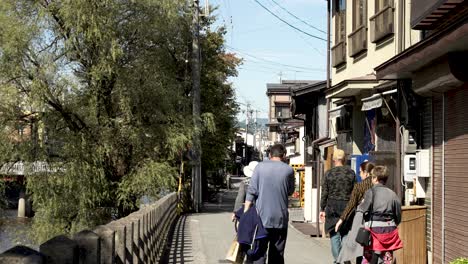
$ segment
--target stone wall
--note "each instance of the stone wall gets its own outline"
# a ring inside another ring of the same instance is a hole
[[[158,263],[164,252],[170,227],[177,217],[177,193],[172,193],[155,202],[125,217],[105,225],[99,226],[92,230],[84,230],[70,237],[61,235],[53,238],[40,245],[39,252],[24,246],[17,246],[6,251],[0,255],[0,264],[14,263],[29,264],[69,264],[93,263],[111,264],[115,263],[120,264]]]

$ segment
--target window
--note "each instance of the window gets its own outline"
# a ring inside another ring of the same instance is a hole
[[[291,114],[290,110],[290,106],[287,104],[276,104],[275,107],[275,116],[278,118],[290,118]]]
[[[394,15],[393,0],[375,0],[375,15],[369,18],[370,22],[370,40],[372,43],[376,43],[386,39],[394,34],[394,19],[395,21]]]
[[[380,11],[385,7],[390,6],[392,6],[393,2],[392,0],[376,0],[375,7],[375,13],[379,12]]]
[[[351,121],[350,114],[348,113],[344,115],[346,116],[341,117],[337,117],[336,122],[336,131],[337,133],[346,132],[352,130],[351,125]]]
[[[365,0],[353,0],[353,31],[357,30],[360,27],[367,24],[367,11],[366,13],[367,7],[367,1]]]
[[[349,57],[355,57],[367,50],[367,0],[352,0],[352,13],[353,11],[352,20],[352,33],[348,36],[349,38],[348,48],[349,48]]]
[[[335,29],[335,45],[343,41],[345,41],[346,35],[346,0],[335,0],[334,3]]]

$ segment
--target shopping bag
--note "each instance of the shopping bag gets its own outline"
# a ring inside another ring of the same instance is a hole
[[[240,257],[241,253],[239,249],[239,244],[237,241],[237,237],[236,237],[231,244],[228,251],[225,259],[234,263],[237,263]]]

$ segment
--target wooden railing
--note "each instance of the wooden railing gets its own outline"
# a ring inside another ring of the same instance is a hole
[[[370,39],[373,44],[389,36],[394,34],[394,8],[390,6],[386,6],[372,17],[370,19]]]
[[[364,25],[362,25],[353,32],[352,33],[348,35],[349,50],[348,50],[350,58],[351,57],[353,57],[367,50],[367,27]]]
[[[163,255],[171,225],[173,224],[177,217],[177,194],[173,193],[164,197],[153,204],[146,206],[138,211],[118,220],[103,226],[99,226],[93,230],[84,230],[70,237],[62,235],[53,238],[40,245],[39,252],[24,246],[17,246],[0,254],[0,263],[29,263],[33,264],[52,263],[102,263],[106,264],[123,263],[158,263]]]
[[[338,43],[333,47],[331,48],[332,54],[332,65],[333,67],[337,67],[345,63],[346,61],[346,42],[344,41],[342,41]]]

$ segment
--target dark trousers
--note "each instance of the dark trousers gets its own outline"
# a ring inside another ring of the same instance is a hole
[[[286,244],[287,234],[287,228],[281,229],[271,228],[267,228],[268,236],[260,245],[260,257],[252,262],[255,264],[265,264],[268,258],[268,264],[284,264],[284,252]]]

